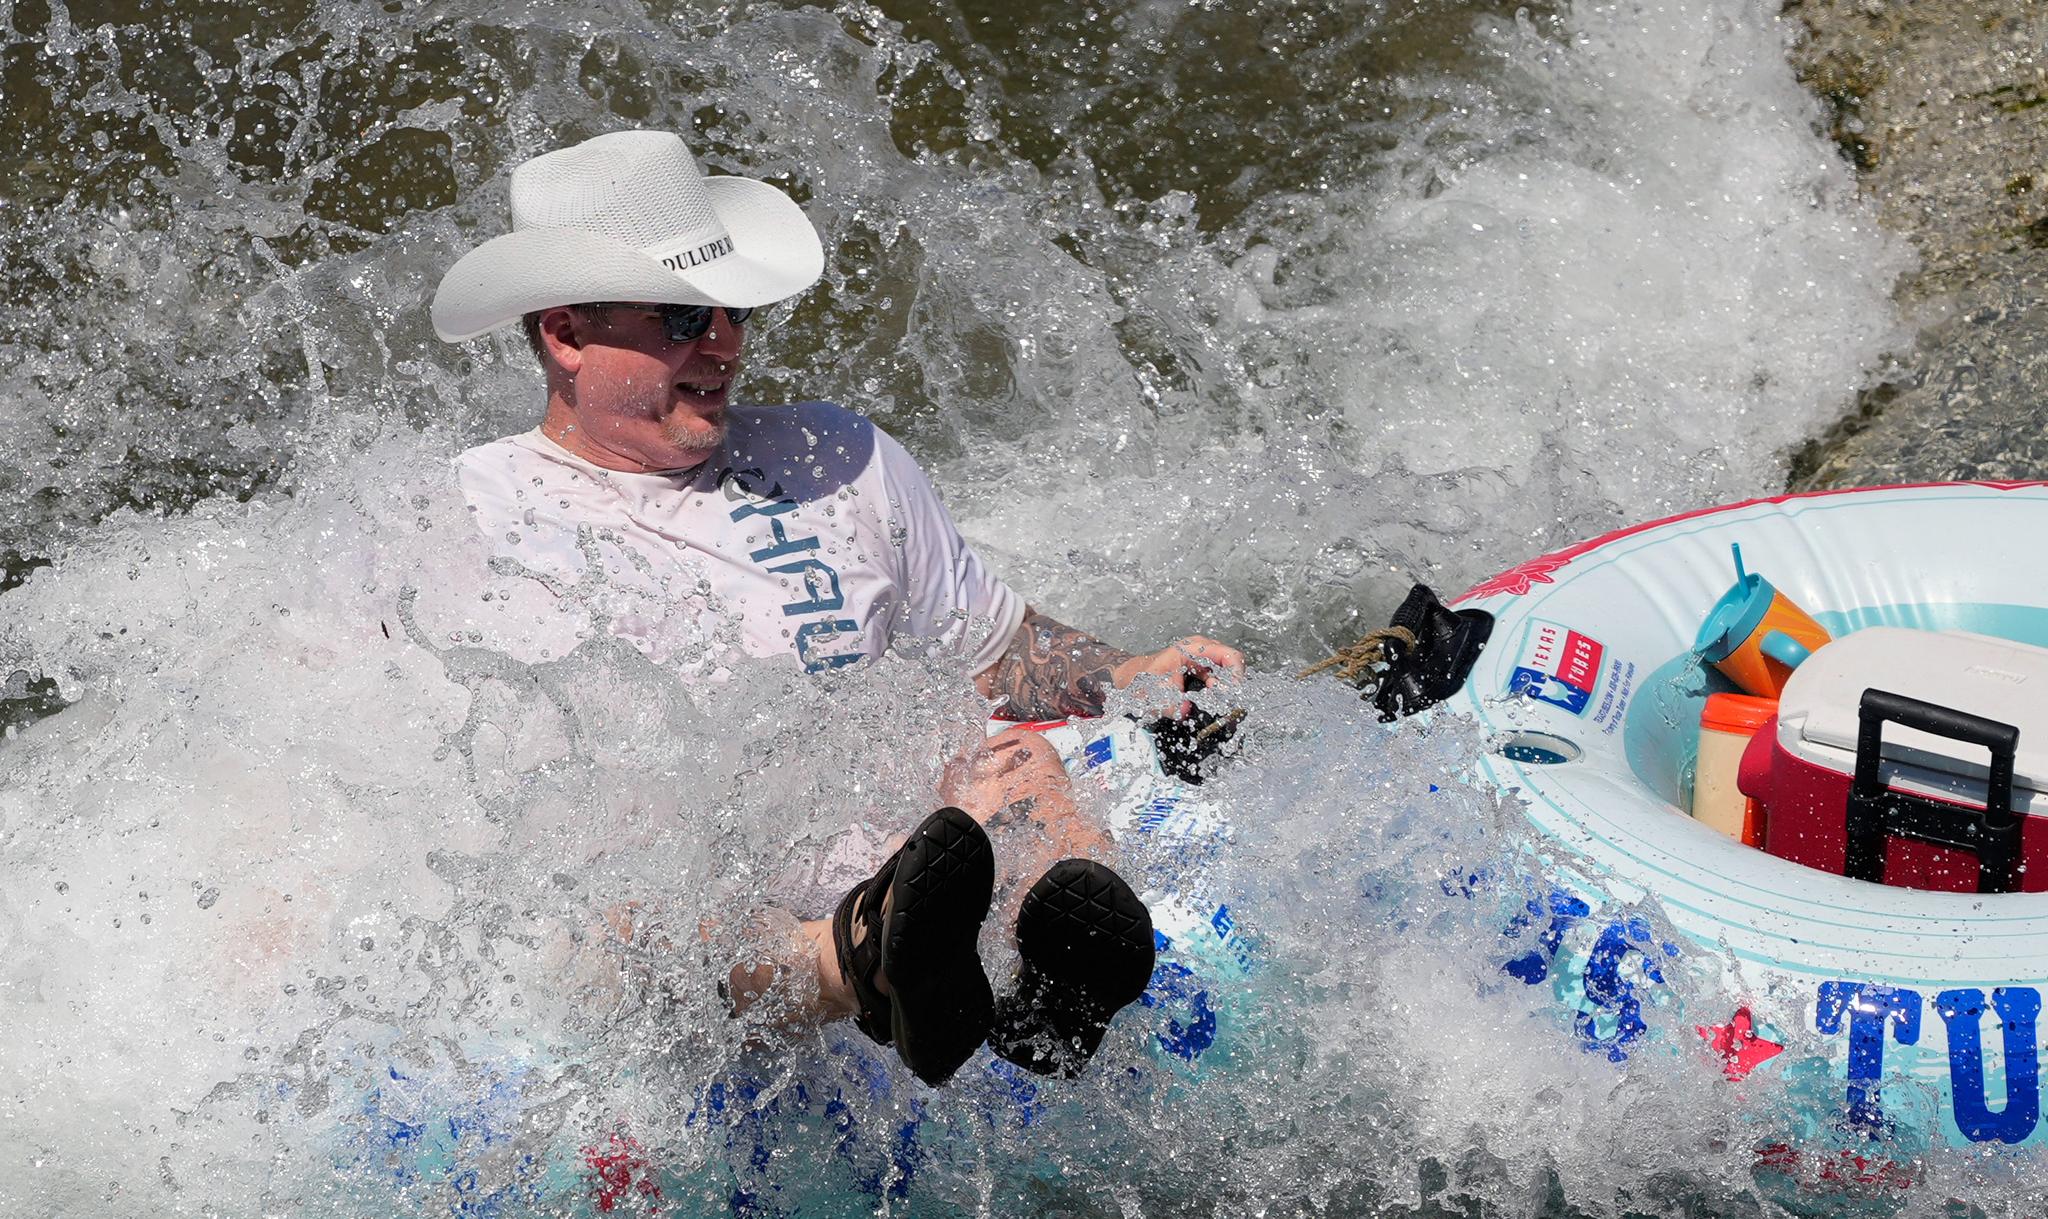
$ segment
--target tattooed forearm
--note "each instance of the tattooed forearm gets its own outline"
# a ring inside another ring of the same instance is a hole
[[[1070,716],[1100,716],[1117,666],[1132,656],[1034,610],[1028,610],[1003,656],[980,676],[984,694],[1002,700],[1006,713],[1028,719],[1054,719]]]

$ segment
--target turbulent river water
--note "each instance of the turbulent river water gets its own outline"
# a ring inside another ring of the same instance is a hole
[[[1773,4],[1730,0],[1525,5],[1434,0],[775,3],[278,3],[0,2],[0,269],[11,320],[0,341],[0,941],[0,1213],[231,1216],[744,1211],[1156,1215],[1754,1211],[1779,1205],[1753,1182],[1745,1122],[1768,1122],[1776,1097],[1728,1089],[1700,1056],[1589,1056],[1544,1003],[1499,985],[1500,923],[1445,883],[1527,845],[1514,801],[1458,782],[1480,744],[1451,729],[1381,728],[1347,691],[1286,674],[1384,615],[1413,579],[1451,591],[1532,554],[1622,523],[1777,489],[1785,450],[1841,412],[1901,335],[1888,292],[1910,256],[1880,232],[1789,68]],[[1091,1076],[1044,1090],[1029,1123],[990,1120],[992,1076],[945,1091],[866,1086],[761,1138],[712,1119],[710,1092],[788,1094],[847,1069],[843,1026],[755,1048],[711,992],[698,927],[732,928],[790,857],[856,820],[900,828],[983,715],[956,675],[903,661],[810,681],[765,665],[707,691],[602,643],[529,664],[495,645],[495,577],[448,475],[455,451],[533,423],[540,389],[517,335],[443,346],[425,313],[441,271],[505,224],[505,172],[528,155],[625,125],[681,130],[714,170],[768,178],[802,201],[826,238],[825,280],[753,334],[745,398],[840,400],[905,440],[986,559],[1041,607],[1130,647],[1198,630],[1244,644],[1257,674],[1237,696],[1263,727],[1211,789],[1240,831],[1218,874],[1265,962],[1221,1067],[1175,1073],[1121,1025]],[[641,912],[630,943],[605,933],[625,901]],[[912,1121],[952,1133],[904,1151]],[[1685,1036],[1683,995],[1654,1019]]]

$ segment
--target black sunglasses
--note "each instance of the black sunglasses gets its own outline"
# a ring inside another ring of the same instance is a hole
[[[709,330],[716,311],[722,307],[702,305],[649,304],[602,302],[597,307],[634,309],[660,314],[666,338],[675,343],[696,341]],[[730,323],[736,326],[743,325],[759,310],[755,308],[722,308]]]

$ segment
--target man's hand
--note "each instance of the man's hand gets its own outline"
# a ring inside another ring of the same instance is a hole
[[[1245,669],[1244,656],[1236,649],[1204,636],[1191,636],[1175,641],[1157,652],[1130,657],[1112,670],[1113,685],[1120,689],[1132,687],[1135,681],[1139,695],[1145,695],[1149,686],[1168,696],[1188,690],[1190,678],[1198,678],[1201,685],[1211,684],[1218,673],[1241,678]],[[1163,697],[1159,704],[1162,713],[1178,719],[1188,714],[1193,705],[1183,699],[1174,703],[1170,712]]]
[[[974,678],[982,695],[1001,700],[1010,717],[1041,720],[1101,716],[1108,691],[1138,682],[1141,694],[1149,679],[1168,695],[1186,690],[1188,675],[1224,672],[1241,676],[1245,664],[1239,651],[1206,637],[1190,636],[1152,654],[1135,656],[1110,647],[1086,633],[1067,626],[1030,608],[1004,655]],[[1186,714],[1186,701],[1162,698],[1161,707],[1175,707],[1174,716]]]

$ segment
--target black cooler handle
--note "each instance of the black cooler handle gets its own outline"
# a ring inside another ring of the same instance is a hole
[[[2018,727],[1872,687],[1861,696],[1855,769],[1847,804],[1845,874],[1851,878],[1882,883],[1887,841],[1895,836],[1973,853],[1979,861],[1979,893],[2017,892],[2022,818],[2012,811],[2013,783]],[[1883,724],[1888,722],[1989,749],[1991,762],[1984,809],[1977,810],[1889,789],[1880,775]]]

